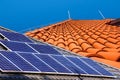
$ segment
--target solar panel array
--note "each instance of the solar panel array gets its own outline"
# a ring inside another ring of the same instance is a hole
[[[9,41],[15,41],[20,42],[18,41],[23,42],[30,42],[30,43],[34,42],[25,36],[18,33],[9,32],[5,31],[0,31],[0,34],[5,37],[7,37],[5,38]]]
[[[5,71],[6,72],[23,72],[40,73],[49,73],[53,72],[51,73],[63,74],[80,75],[88,75],[105,76],[113,76],[113,75],[104,69],[93,61],[89,59],[85,58],[83,58],[72,56],[55,55],[51,55],[47,54],[47,55],[40,54],[36,54],[30,53],[32,54],[26,53],[21,53],[7,52],[3,51],[5,52],[0,52],[0,56],[1,62],[0,67],[3,72]],[[87,62],[89,61],[90,63]]]
[[[0,31],[0,33],[8,39],[8,41],[0,40],[0,43],[8,49],[8,51],[0,51],[0,70],[3,72],[12,72],[29,73],[40,73],[55,74],[80,75],[92,76],[107,77],[114,77],[111,73],[107,71],[95,62],[93,60],[83,57],[85,58],[75,56],[67,55],[62,55],[62,53],[61,52],[46,44],[45,45],[41,44],[35,43],[28,38],[21,34],[9,32]],[[17,35],[21,36],[20,37],[15,36]],[[12,36],[13,37],[8,37],[8,36]],[[17,37],[17,39],[13,39],[16,38]],[[20,38],[22,39],[19,39]]]

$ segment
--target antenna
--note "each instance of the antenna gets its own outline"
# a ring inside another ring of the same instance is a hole
[[[99,9],[98,10],[98,11],[102,18],[105,19],[105,17]]]
[[[70,11],[68,9],[68,18],[71,19]]]

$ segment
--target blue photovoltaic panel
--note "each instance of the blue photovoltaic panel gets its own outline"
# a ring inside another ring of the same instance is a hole
[[[39,52],[41,53],[50,54],[54,54],[59,55],[62,54],[50,46],[49,45],[45,45],[35,44],[29,44],[29,45]]]
[[[32,72],[35,73],[33,72],[42,73],[47,73],[45,72],[49,73],[50,72],[56,74],[54,73],[58,74],[60,73],[65,74],[80,75],[93,76],[97,76],[101,77],[99,76],[115,77],[112,74],[105,70],[103,69],[105,68],[100,67],[97,63],[92,60],[87,58],[83,58],[72,56],[53,55],[48,55],[50,54],[45,55],[41,54],[34,54],[30,53],[32,54],[26,53],[18,53],[10,52],[0,51],[0,68],[3,72],[8,70],[9,71],[16,71],[14,72],[18,71],[23,72],[21,71],[27,72],[25,71],[32,73]]]
[[[37,70],[23,59],[16,54],[12,52],[0,52],[0,53],[6,57],[15,64],[21,69],[24,71],[39,71]]]
[[[33,43],[30,39],[23,35],[18,33],[9,32],[5,31],[0,31],[0,33],[6,37],[8,39],[12,41],[17,41],[24,42],[28,42]]]
[[[1,42],[11,50],[13,51],[26,52],[31,52],[36,53],[34,50],[24,43],[13,42],[7,41],[0,41]]]
[[[54,60],[49,56],[45,55],[36,54],[37,56],[49,65],[54,68],[57,72],[64,73],[73,73],[71,72],[64,67]]]
[[[79,74],[86,74],[83,70],[76,66],[64,57],[62,56],[51,56],[54,58],[58,61],[62,63],[62,64],[68,68],[73,72]]]
[[[47,65],[39,59],[32,54],[29,54],[25,53],[27,54],[21,53],[19,54],[23,57],[33,65],[39,69],[40,71],[45,72],[56,72],[52,69]]]
[[[73,62],[78,66],[83,69],[83,70],[89,74],[98,75],[102,75],[96,71],[89,66],[84,63],[79,59],[75,57],[66,57]]]
[[[95,70],[99,71],[102,75],[106,75],[113,76],[110,72],[107,71],[95,62],[93,60],[86,58],[78,58],[80,59],[87,63],[88,65],[92,66]]]
[[[0,54],[0,69],[4,70],[8,71],[6,70],[13,71],[20,71],[16,66],[9,62],[6,58],[1,55],[1,52]]]

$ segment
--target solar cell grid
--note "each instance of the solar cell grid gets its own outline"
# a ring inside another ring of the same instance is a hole
[[[66,57],[73,62],[78,66],[83,69],[83,70],[89,74],[100,75],[101,75],[101,74],[97,72],[87,65],[82,62],[82,61],[77,58],[73,57]]]
[[[27,52],[31,52],[36,53],[33,49],[24,43],[13,42],[9,41],[0,41],[0,42],[6,46],[12,51]]]
[[[109,75],[113,76],[113,75],[104,69],[95,62],[93,60],[86,58],[78,58],[82,60],[89,65],[93,67],[93,68],[101,73],[101,75]]]
[[[37,56],[49,65],[54,68],[57,72],[64,73],[73,73],[71,72],[64,67],[60,64],[54,60],[49,56],[36,54],[36,56]]]
[[[62,56],[51,56],[60,62],[68,68],[74,73],[81,74],[85,74],[87,73],[83,71],[83,70],[76,66],[64,57]]]
[[[19,69],[8,60],[0,54],[0,69],[3,70],[16,71],[21,71]]]
[[[27,54],[21,53],[19,54],[32,64],[40,70],[40,71],[45,72],[57,72],[55,71],[46,64],[43,62],[41,62],[43,61],[34,56],[34,54]]]
[[[29,44],[30,46],[40,53],[49,54],[61,55],[61,53],[56,50],[52,47],[48,45],[35,44]]]
[[[4,31],[0,31],[0,35],[1,34],[7,38],[8,40],[13,41],[26,42],[32,43],[34,42],[25,36],[21,34],[17,33]]]
[[[26,71],[39,71],[37,70],[32,66],[20,57],[16,54],[11,52],[7,52],[6,54],[6,52],[2,52],[1,54],[8,58],[8,59],[18,66],[21,70]]]

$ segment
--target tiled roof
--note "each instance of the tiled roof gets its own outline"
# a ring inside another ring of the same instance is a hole
[[[95,60],[117,68],[120,68],[120,27],[114,25],[105,24],[111,21],[110,19],[106,19],[104,20],[68,20],[55,24],[42,28],[27,32],[26,35],[31,37],[35,39],[41,40],[47,42],[56,46],[58,46],[67,50],[69,50],[79,55],[85,56]]]

